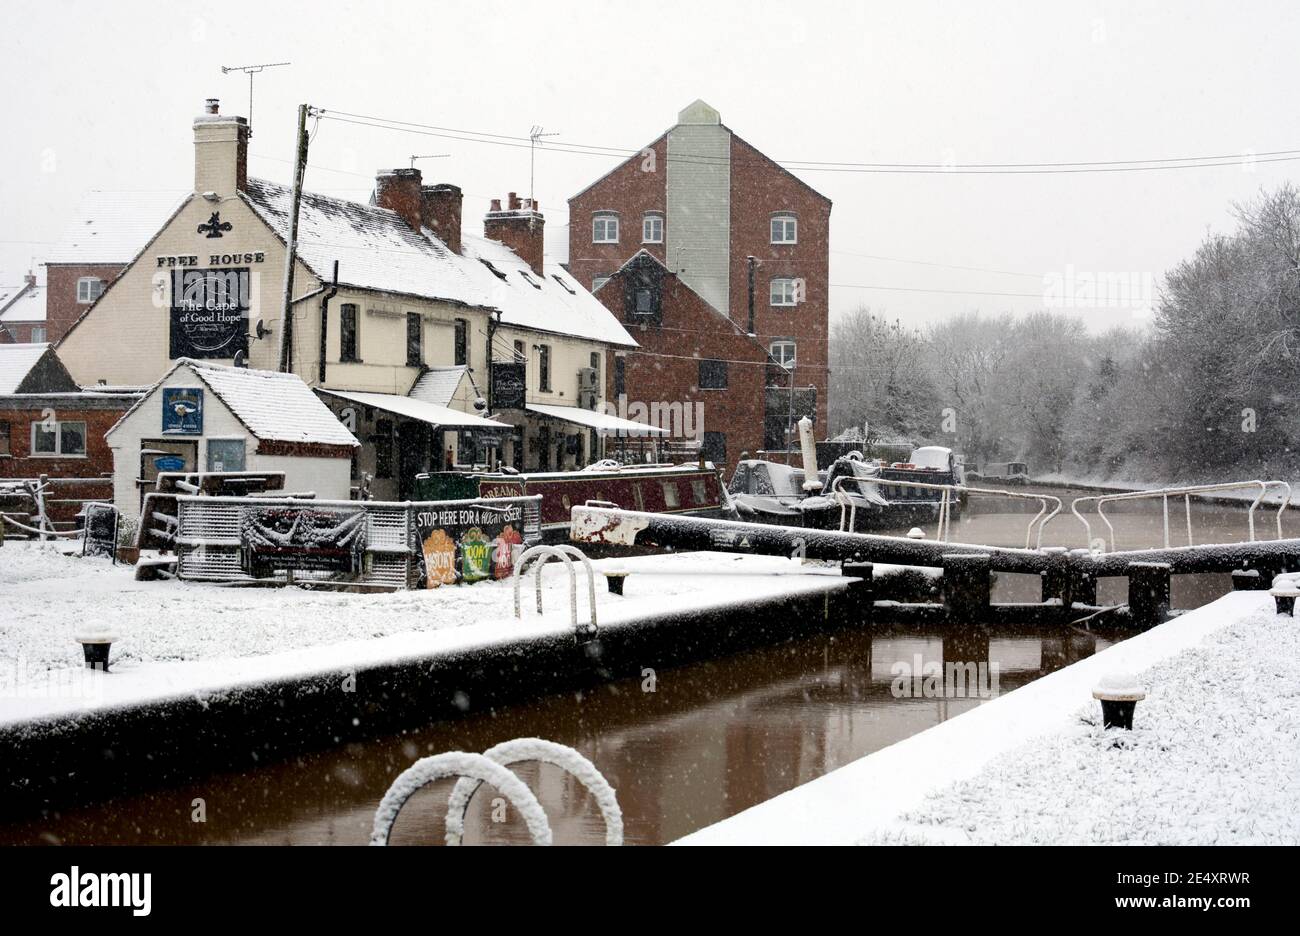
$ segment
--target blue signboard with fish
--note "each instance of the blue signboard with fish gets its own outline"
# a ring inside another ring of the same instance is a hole
[[[199,388],[178,388],[168,387],[162,389],[162,432],[168,434],[201,435],[203,430],[203,390]]]

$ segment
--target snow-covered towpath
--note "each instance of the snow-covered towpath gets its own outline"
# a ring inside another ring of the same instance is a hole
[[[681,840],[683,844],[758,843],[1221,844],[1300,844],[1300,619],[1276,615],[1267,592],[1238,592],[1104,651]],[[1134,731],[1104,730],[1090,691],[1103,675],[1117,671],[1137,672],[1149,696],[1137,705]]]

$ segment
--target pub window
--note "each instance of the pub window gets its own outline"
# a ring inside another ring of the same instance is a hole
[[[599,352],[590,352],[589,363],[590,368],[596,372],[596,382],[599,387],[600,377],[601,355]]]
[[[726,389],[728,385],[728,362],[720,360],[700,359],[699,366],[698,388],[703,389]]]
[[[545,392],[551,391],[551,349],[549,345],[538,345],[539,356],[539,390]]]
[[[86,423],[82,421],[58,422],[44,420],[31,423],[31,453],[35,456],[84,456],[86,452]]]
[[[614,392],[616,397],[622,397],[626,392],[626,358],[622,356],[617,356],[614,362]]]
[[[600,244],[604,243],[617,244],[619,240],[619,220],[616,214],[610,213],[599,213],[593,216],[593,243]]]
[[[375,477],[381,479],[391,479],[393,475],[393,424],[391,420],[377,420],[375,425],[376,429],[374,438],[376,462]]]
[[[527,357],[526,353],[525,342],[521,340],[514,340],[513,345],[514,363],[526,363]]]
[[[80,305],[94,302],[104,291],[104,281],[96,277],[83,277],[77,280],[77,301]]]
[[[455,322],[454,355],[454,364],[459,365],[467,365],[469,361],[469,344],[468,323],[467,319],[457,318]]]
[[[643,243],[663,243],[663,227],[664,219],[662,215],[654,212],[646,214],[643,218]]]
[[[359,362],[358,349],[358,305],[349,303],[340,305],[340,350],[339,361],[344,362]]]
[[[423,335],[422,318],[419,313],[406,313],[406,359],[407,366],[420,367],[423,361],[422,339]]]
[[[771,221],[771,244],[797,244],[797,219],[793,213],[780,213],[772,216]]]
[[[0,421],[0,456],[7,456],[12,454],[10,438],[10,424],[7,422]]]

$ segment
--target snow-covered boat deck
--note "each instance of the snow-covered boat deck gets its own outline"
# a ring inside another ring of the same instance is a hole
[[[1297,844],[1300,831],[1300,619],[1277,615],[1267,591],[1231,594],[678,841],[682,844],[921,844],[925,843],[1062,844]],[[1120,671],[1139,674],[1148,696],[1137,707],[1133,731],[1104,730],[1091,690],[1105,674]]]
[[[536,615],[532,570],[522,593],[523,619],[514,618],[511,583],[497,582],[380,594],[355,594],[285,588],[237,588],[173,581],[134,582],[133,568],[65,554],[68,546],[10,541],[0,552],[0,590],[6,601],[0,624],[0,726],[56,721],[93,712],[204,697],[242,687],[288,682],[493,648],[508,648],[517,642],[572,634],[568,579],[560,563],[549,563],[543,575],[544,616]],[[748,611],[768,600],[813,596],[845,588],[851,581],[832,568],[810,567],[782,557],[695,553],[594,561],[597,570],[615,565],[630,572],[625,598],[608,593],[603,576],[597,575],[596,596],[599,625],[612,631],[668,614],[731,608]],[[116,635],[108,674],[86,671],[76,634],[101,627]],[[579,622],[589,620],[585,577],[579,564]]]

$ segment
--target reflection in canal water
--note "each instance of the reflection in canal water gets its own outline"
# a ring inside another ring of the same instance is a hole
[[[808,638],[719,660],[649,673],[643,678],[610,683],[588,694],[568,694],[434,724],[398,735],[305,755],[243,773],[214,775],[187,786],[117,799],[42,819],[0,827],[0,841],[262,843],[365,843],[376,805],[394,776],[419,756],[450,750],[480,751],[515,736],[539,736],[574,746],[598,766],[617,790],[629,843],[664,843],[731,815],[980,704],[980,689],[1011,690],[1108,645],[1105,640],[1084,634],[988,634],[977,631],[951,635],[861,629]],[[582,786],[554,767],[529,764],[517,768],[548,810],[558,843],[601,843],[604,834],[599,811]],[[422,790],[408,804],[394,829],[393,844],[440,843],[450,780]],[[515,815],[494,823],[493,792],[485,787],[470,805],[466,843],[527,842],[527,831]],[[911,691],[922,681],[899,677],[919,666],[928,673],[945,673],[925,691]],[[961,682],[962,668],[982,672],[988,677]],[[206,821],[194,822],[200,799]]]

